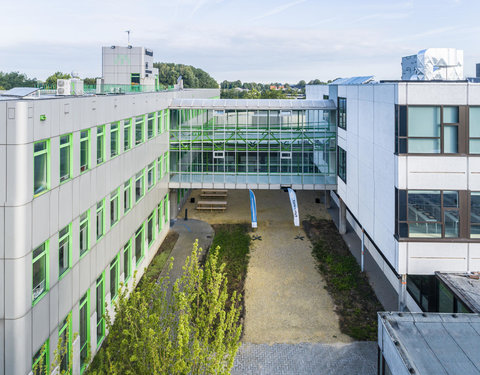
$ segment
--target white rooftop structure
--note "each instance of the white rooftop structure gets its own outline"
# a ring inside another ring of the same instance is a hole
[[[454,48],[430,48],[419,51],[416,55],[406,56],[402,58],[402,80],[464,80],[463,64],[463,50],[458,50]]]

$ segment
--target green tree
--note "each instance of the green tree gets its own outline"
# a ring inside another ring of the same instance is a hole
[[[140,281],[139,286],[129,294],[123,286],[115,305],[115,323],[107,313],[108,340],[104,349],[104,361],[97,361],[98,366],[89,370],[90,374],[146,375],[155,374],[229,374],[239,345],[242,327],[239,322],[240,310],[239,297],[235,292],[229,297],[227,290],[227,282],[224,272],[225,264],[218,265],[218,247],[208,255],[204,268],[200,264],[201,251],[196,240],[191,254],[185,262],[183,275],[174,283],[173,287],[169,286],[168,276],[160,279],[157,283]]]
[[[96,85],[96,78],[84,78],[83,80],[85,85]]]
[[[30,79],[24,74],[17,72],[10,72],[8,73],[0,72],[0,89],[7,90],[16,87],[35,87],[37,83],[37,79]]]
[[[54,74],[50,76],[46,79],[45,84],[48,88],[56,89],[57,81],[57,79],[67,79],[71,78],[71,75],[66,73],[59,72],[55,72]]]
[[[169,63],[154,63],[154,67],[159,69],[159,82],[162,84],[167,86],[176,84],[177,80],[180,75],[183,77],[185,88],[218,88],[218,83],[207,73],[201,69],[188,65]]]
[[[266,90],[261,93],[261,99],[285,99],[287,98],[285,93],[283,91],[279,90]]]

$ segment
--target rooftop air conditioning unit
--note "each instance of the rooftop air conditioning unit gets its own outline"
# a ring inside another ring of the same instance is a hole
[[[70,90],[71,92],[71,84],[70,79],[57,79],[57,89],[56,94],[59,95],[71,95]]]
[[[84,95],[84,84],[83,80],[75,78],[71,79],[57,79],[57,89],[56,94],[61,96],[70,95]]]

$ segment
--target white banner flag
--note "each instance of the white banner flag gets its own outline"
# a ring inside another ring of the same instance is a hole
[[[299,225],[300,227],[299,218],[299,214],[297,201],[296,194],[293,189],[289,188],[288,187],[288,191],[293,213],[294,219],[294,225],[298,227]]]

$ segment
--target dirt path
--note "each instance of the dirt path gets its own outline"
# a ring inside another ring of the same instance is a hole
[[[286,343],[319,342],[327,343],[350,342],[350,338],[340,333],[338,320],[332,300],[324,288],[324,282],[315,267],[311,252],[311,245],[302,228],[294,227],[288,194],[282,191],[255,191],[258,211],[258,228],[254,235],[261,236],[261,240],[254,240],[246,283],[246,311],[244,341],[252,343]],[[194,210],[194,205],[188,204],[190,217],[206,221],[212,224],[250,222],[250,211],[247,190],[229,191],[227,212],[221,213],[199,212]],[[321,193],[304,191],[298,191],[297,195],[299,202],[300,216],[313,215],[317,217],[328,217],[323,205],[314,202],[316,197],[320,197]],[[199,191],[195,191],[192,196],[198,198]]]

